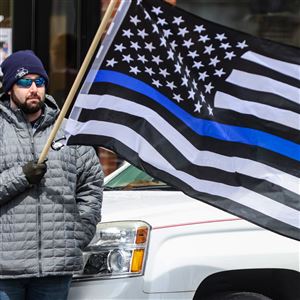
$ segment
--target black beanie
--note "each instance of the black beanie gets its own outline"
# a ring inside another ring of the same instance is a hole
[[[1,69],[3,74],[2,84],[4,92],[6,93],[11,90],[12,87],[17,80],[28,74],[36,74],[42,76],[46,81],[46,86],[48,83],[48,76],[40,59],[35,55],[33,51],[29,50],[22,50],[13,53],[9,57],[5,59],[1,65]]]

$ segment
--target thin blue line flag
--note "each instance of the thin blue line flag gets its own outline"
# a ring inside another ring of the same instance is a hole
[[[294,239],[300,240],[300,136],[299,132],[300,122],[300,49],[251,36],[205,20],[162,1],[154,0],[123,1],[88,73],[76,100],[66,127],[69,144],[99,145],[111,149],[130,162],[155,177],[175,187],[190,196],[231,213],[272,231]]]

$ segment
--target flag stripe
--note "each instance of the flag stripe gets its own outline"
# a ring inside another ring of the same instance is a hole
[[[249,145],[238,143],[233,147],[231,142],[211,138],[206,136],[202,136],[197,134],[183,123],[163,106],[144,95],[117,85],[102,83],[93,83],[90,93],[101,95],[108,94],[135,102],[148,107],[155,111],[164,119],[180,132],[185,138],[199,150],[201,150],[218,153],[226,157],[239,157],[260,162],[261,163],[278,169],[284,172],[286,172],[298,178],[300,175],[300,163],[285,156],[282,156],[274,152],[260,148],[254,148]],[[231,118],[235,118],[238,113],[232,112],[231,114],[227,113]],[[285,132],[292,132],[292,129],[288,130],[286,126]],[[81,109],[74,106],[74,110]]]
[[[252,128],[260,131],[264,131],[299,144],[300,140],[299,130],[293,129],[271,121],[263,124],[259,118],[248,114],[246,115],[230,110],[225,110],[217,107],[214,111],[215,120],[220,122],[241,127],[249,127],[250,123]],[[89,93],[103,95],[101,94],[108,93],[118,97],[125,98],[129,100],[133,99],[137,102],[146,106],[148,106],[162,115],[167,115],[168,122],[175,123],[179,120],[165,108],[145,95],[125,88],[115,84],[102,82],[97,82],[92,85]],[[205,136],[200,136],[193,132],[194,136],[192,135],[192,131],[187,127],[184,129],[190,133],[188,138],[196,141],[195,138],[199,141],[199,137],[203,140]],[[227,94],[235,96],[235,92],[231,94],[232,90],[225,89]],[[247,93],[242,95],[244,100],[247,100]],[[190,113],[195,116],[198,116],[192,110]],[[182,122],[180,122],[180,128],[182,128]],[[207,142],[203,142],[205,146]],[[250,96],[254,97],[251,93]]]
[[[271,68],[268,68],[264,66],[248,60],[245,60],[241,58],[240,58],[238,59],[237,59],[234,65],[232,65],[233,69],[245,72],[245,73],[249,73],[259,75],[268,79],[272,79],[276,82],[284,83],[285,84],[293,87],[299,90],[300,88],[300,80],[290,77]]]
[[[221,169],[223,166],[228,167],[226,163],[225,164],[220,161],[220,166],[216,165],[215,162],[204,161],[199,158],[189,159],[184,155],[193,155],[188,151],[183,151],[180,141],[172,140],[167,140],[164,135],[167,131],[162,131],[157,123],[157,119],[151,120],[151,124],[141,116],[114,110],[114,112],[108,108],[101,108],[97,109],[89,110],[84,109],[78,121],[84,122],[88,119],[92,119],[95,121],[110,121],[111,119],[118,120],[118,124],[126,126],[136,131],[140,128],[140,124],[144,124],[139,134],[150,144],[154,146],[156,150],[171,163],[174,168],[185,172],[200,179],[218,182],[233,186],[241,186],[270,198],[278,202],[284,203],[288,206],[300,210],[299,195],[299,182],[294,186],[295,192],[292,192],[282,187],[263,179],[255,178],[255,173],[250,176],[239,173],[236,167],[233,172],[225,170]],[[271,181],[270,174],[262,173],[259,178],[264,177]],[[244,161],[243,169],[247,168],[246,161]],[[212,158],[208,154],[207,159]],[[102,114],[98,114],[101,110]],[[148,132],[152,134],[149,136]],[[204,151],[202,154],[206,154]],[[233,159],[232,163],[235,163]]]
[[[223,92],[244,100],[251,101],[268,105],[272,107],[275,107],[300,114],[300,106],[296,103],[284,98],[280,96],[265,92],[248,89],[244,87],[244,89],[236,85],[226,82],[219,89],[219,91]]]
[[[300,118],[299,114],[281,109],[268,106],[268,105],[247,101],[238,98],[222,92],[217,92],[214,99],[215,107],[226,109],[233,110],[240,113],[246,114],[250,114],[264,120],[269,121],[276,122],[283,125],[299,130],[300,122]]]
[[[141,81],[121,73],[112,71],[100,70],[95,79],[96,82],[109,82],[123,86],[129,87],[138,92],[146,95],[166,108],[193,130],[200,135],[205,135],[222,140],[247,144],[264,148],[296,160],[300,162],[300,146],[294,143],[272,135],[257,130],[222,124],[212,121],[195,118],[182,109],[177,105],[153,88]]]
[[[83,134],[109,136],[122,142],[134,151],[139,153],[139,157],[155,167],[175,176],[198,192],[202,192],[231,199],[236,202],[268,215],[292,226],[299,228],[300,213],[296,210],[280,203],[274,201],[264,196],[258,194],[242,187],[234,187],[219,183],[199,179],[184,172],[177,170],[163,157],[141,136],[131,129],[125,126],[108,122],[94,121],[93,120],[83,123],[73,120],[69,120],[68,132],[72,135]]]
[[[276,59],[268,57],[252,51],[247,51],[240,57],[242,58],[272,69],[291,77],[296,78],[298,81],[300,77],[300,69],[299,65],[294,64],[286,62]]]
[[[154,177],[163,181],[165,178],[169,178],[168,182],[172,185],[181,189],[188,195],[228,212],[228,208],[232,206],[232,200],[223,197],[196,191],[190,188],[191,187],[174,176],[156,168],[144,161],[140,159],[137,153],[116,139],[110,137],[98,135],[85,135],[71,136],[69,137],[70,144],[78,143],[77,138],[84,145],[90,145],[91,143],[95,145],[104,145],[113,151],[120,151],[124,156],[128,157],[128,161],[146,172],[152,173]],[[251,222],[262,227],[291,238],[298,240],[300,239],[299,232],[296,228],[271,217],[266,218],[266,215],[247,207],[247,206],[237,203],[235,203],[231,212],[238,216],[242,217],[246,214],[253,221]]]
[[[226,81],[239,86],[254,90],[271,93],[277,95],[281,96],[295,103],[300,104],[300,98],[299,89],[282,82],[268,78],[264,76],[253,74],[238,70],[233,70],[229,76]]]
[[[218,168],[228,172],[236,172],[261,179],[267,180],[271,182],[295,193],[299,193],[299,182],[298,178],[261,163],[252,160],[235,157],[228,157],[208,151],[200,151],[187,139],[181,134],[163,118],[156,112],[151,109],[140,104],[117,97],[109,95],[79,95],[77,99],[76,106],[85,109],[92,110],[84,114],[97,119],[97,114],[101,115],[96,109],[102,108],[122,112],[143,118],[149,122],[154,127],[184,156],[192,163],[200,166]],[[116,119],[121,121],[121,117]]]

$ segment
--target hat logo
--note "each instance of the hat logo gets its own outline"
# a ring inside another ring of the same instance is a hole
[[[21,68],[19,68],[16,73],[15,78],[19,79],[20,78],[21,78],[30,72],[25,68],[23,67]]]

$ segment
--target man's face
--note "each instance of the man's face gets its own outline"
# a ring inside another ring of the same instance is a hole
[[[28,86],[21,85],[16,82],[9,93],[11,97],[12,106],[20,108],[25,114],[33,114],[39,111],[42,107],[44,102],[45,96],[45,85],[36,84],[33,80],[32,85]],[[36,79],[41,77],[35,74],[28,74],[21,79]],[[30,85],[30,80],[29,83]]]

